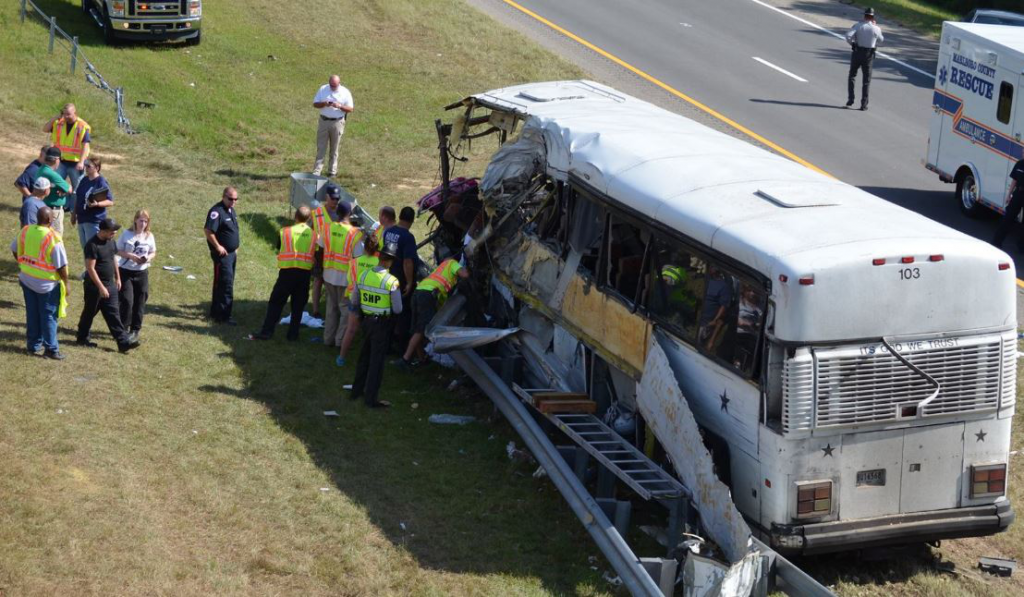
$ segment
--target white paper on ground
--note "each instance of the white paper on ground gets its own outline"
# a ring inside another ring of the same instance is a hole
[[[301,323],[301,325],[312,328],[324,328],[324,323],[322,319],[314,318],[307,312],[303,312]],[[289,315],[281,319],[279,323],[282,324],[289,324],[291,320],[291,316]]]

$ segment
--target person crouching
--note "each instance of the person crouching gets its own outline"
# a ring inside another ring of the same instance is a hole
[[[313,229],[307,224],[311,215],[310,209],[304,206],[295,211],[295,225],[284,227],[280,232],[277,262],[279,270],[277,279],[268,302],[265,319],[261,331],[251,336],[257,340],[269,340],[273,334],[286,302],[291,299],[291,316],[287,336],[288,341],[298,341],[303,313],[308,300],[311,276],[316,246]]]

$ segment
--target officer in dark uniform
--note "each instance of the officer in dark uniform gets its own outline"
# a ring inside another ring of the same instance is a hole
[[[387,349],[394,329],[395,316],[403,311],[401,289],[398,280],[388,271],[396,256],[397,245],[386,245],[379,253],[379,263],[371,268],[365,268],[358,274],[357,286],[353,291],[349,309],[361,314],[361,327],[364,337],[350,398],[354,400],[363,397],[370,408],[385,408],[392,405],[388,402],[377,399],[382,380]],[[372,251],[375,247],[374,236],[369,236],[365,245],[366,251]]]
[[[214,322],[236,325],[235,320],[231,318],[233,298],[233,285],[236,263],[236,252],[240,244],[238,223],[234,206],[238,199],[238,191],[233,187],[225,187],[221,200],[210,209],[207,216],[204,232],[209,246],[214,268],[213,287],[210,316]]]

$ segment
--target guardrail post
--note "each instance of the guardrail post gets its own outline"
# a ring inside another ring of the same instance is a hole
[[[27,13],[27,0],[21,0],[20,5],[20,19],[21,23],[24,23]]]
[[[71,57],[71,63],[70,68],[72,76],[76,70],[78,53],[79,49],[78,36],[74,36],[72,40]]]
[[[56,28],[56,17],[50,17],[49,47],[48,51],[52,54],[54,49],[55,38]]]

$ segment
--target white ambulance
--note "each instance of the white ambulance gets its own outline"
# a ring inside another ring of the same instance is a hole
[[[1006,203],[1009,171],[1016,161],[1024,158],[1024,101],[1020,100],[1024,92],[1024,27],[953,22],[944,22],[942,31],[933,98],[933,111],[925,166],[938,174],[943,182],[956,182],[956,197],[963,212],[969,216],[978,216],[985,207],[1002,213]]]

